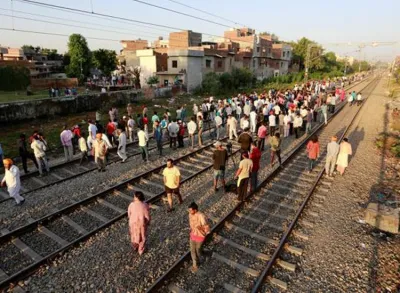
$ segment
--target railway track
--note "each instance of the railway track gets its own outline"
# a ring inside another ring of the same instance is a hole
[[[146,198],[146,202],[150,204],[160,201],[165,193],[163,183],[162,171],[166,165],[162,165],[148,171],[116,185],[112,186],[101,192],[88,197],[63,208],[52,212],[40,219],[34,220],[29,224],[11,231],[2,230],[0,237],[0,252],[2,259],[0,274],[0,289],[6,287],[9,283],[22,278],[33,272],[37,268],[62,252],[85,240],[94,234],[126,216],[127,207],[132,200],[134,191],[142,191]],[[213,142],[175,160],[175,164],[179,167],[182,177],[181,184],[210,169],[213,164],[212,160]],[[231,155],[235,155],[239,150],[239,146],[235,142]],[[159,208],[158,206],[150,205],[154,208]]]
[[[92,160],[82,165],[79,164],[81,158],[74,158],[72,161],[64,162],[51,166],[50,173],[46,176],[42,177],[38,177],[39,173],[37,170],[21,176],[21,195],[23,195],[47,188],[48,187],[78,177],[82,175],[96,170],[97,166]],[[126,150],[128,158],[138,157],[142,153],[138,150],[137,141],[127,144]],[[109,153],[109,159],[106,165],[110,165],[122,161],[117,154],[117,148],[112,148]],[[0,188],[0,203],[7,201],[12,199],[5,190]],[[212,123],[206,123],[208,126],[203,135],[204,141],[207,135],[209,135],[214,128],[210,124]],[[148,148],[149,152],[157,149],[156,143],[151,137]],[[170,141],[164,141],[163,146],[168,145]],[[187,134],[185,137],[185,141],[187,141]]]
[[[216,218],[211,215],[207,215],[212,222],[212,232],[207,238],[205,248],[205,256],[197,274],[191,273],[189,269],[191,265],[189,250],[178,260],[146,292],[173,292],[177,293],[194,292],[274,292],[278,289],[286,289],[296,271],[296,255],[302,255],[301,243],[307,239],[307,234],[302,233],[300,227],[313,228],[313,218],[318,217],[318,212],[308,210],[310,200],[315,198],[314,208],[319,206],[318,200],[322,200],[329,192],[333,180],[324,176],[324,160],[326,153],[326,145],[332,135],[338,135],[342,141],[363,106],[360,107],[347,107],[346,118],[335,123],[332,131],[324,131],[323,126],[316,128],[312,134],[318,134],[321,147],[321,155],[311,174],[306,171],[307,163],[305,143],[298,146],[287,156],[283,160],[284,169],[275,168],[272,174],[262,182],[254,193],[249,194],[248,200],[244,203],[238,203],[224,218]],[[362,89],[364,97],[370,96],[380,79],[375,78]]]
[[[112,186],[105,190],[59,210],[54,211],[40,219],[34,220],[29,224],[12,231],[2,230],[0,236],[0,248],[1,254],[4,258],[0,272],[0,288],[4,288],[11,282],[22,279],[31,273],[38,267],[47,262],[66,250],[71,248],[85,240],[94,234],[126,216],[126,209],[132,199],[133,192],[139,190],[144,192],[147,202],[152,203],[158,202],[164,194],[162,179],[160,172],[165,166],[161,166],[136,176],[120,184]],[[183,178],[183,183],[212,167],[211,156],[212,144],[209,144],[191,153],[181,157],[178,162]],[[234,153],[238,152],[238,146],[235,146]]]

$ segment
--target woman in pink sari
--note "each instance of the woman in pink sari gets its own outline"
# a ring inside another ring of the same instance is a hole
[[[345,99],[346,97],[346,94],[344,88],[342,88],[340,94],[340,99],[342,103]]]
[[[338,153],[337,164],[337,172],[338,170],[342,176],[345,170],[348,165],[348,156],[351,155],[352,155],[352,148],[350,143],[349,143],[347,138],[344,138],[340,145],[339,154]]]
[[[133,202],[129,205],[128,210],[129,226],[131,241],[133,248],[138,251],[139,255],[141,255],[144,253],[146,240],[147,230],[150,220],[149,208],[148,204],[144,202],[145,199],[143,193],[136,191],[134,195]]]

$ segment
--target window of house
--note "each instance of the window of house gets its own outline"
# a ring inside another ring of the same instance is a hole
[[[283,65],[283,62],[281,62],[280,66],[282,69]]]
[[[206,60],[206,68],[210,68],[211,66],[211,60]]]
[[[291,57],[290,56],[290,51],[287,51],[287,58]]]
[[[283,58],[285,58],[285,53],[287,52],[283,51]]]
[[[217,67],[220,68],[222,68],[222,61],[218,61],[217,63]]]
[[[257,53],[261,52],[260,51],[260,47],[257,47]]]
[[[172,68],[177,68],[178,66],[178,61],[177,60],[173,60],[172,63]]]
[[[253,66],[255,69],[256,65],[256,59],[253,59]]]
[[[270,56],[271,52],[271,48],[268,48],[268,53]]]

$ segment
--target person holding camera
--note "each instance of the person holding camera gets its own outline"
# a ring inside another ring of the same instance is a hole
[[[225,190],[225,173],[226,163],[228,159],[228,153],[226,149],[223,146],[221,142],[217,141],[214,145],[216,149],[213,154],[213,158],[214,178],[214,189],[216,193],[218,190],[217,183],[218,185],[218,179],[220,179],[224,190]]]

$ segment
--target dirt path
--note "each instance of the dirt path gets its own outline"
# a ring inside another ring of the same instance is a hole
[[[319,217],[311,231],[310,239],[305,243],[304,255],[301,257],[296,278],[289,285],[289,292],[397,292],[396,288],[400,283],[400,237],[390,237],[377,233],[368,225],[359,223],[359,219],[364,219],[364,209],[370,201],[375,199],[386,174],[386,162],[381,153],[376,147],[375,140],[377,134],[385,130],[387,122],[385,105],[384,86],[388,82],[383,79],[378,85],[364,107],[348,137],[353,147],[353,156],[344,177],[336,176],[329,195],[325,200],[319,210]]]

